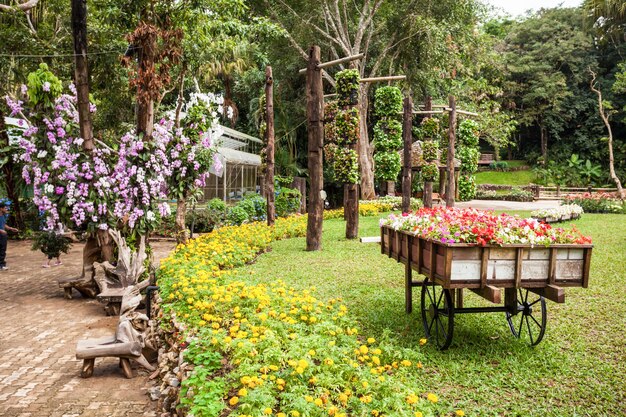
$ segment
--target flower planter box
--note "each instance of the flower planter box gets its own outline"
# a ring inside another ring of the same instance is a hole
[[[548,286],[561,286],[588,287],[591,254],[593,246],[589,244],[556,244],[549,247],[533,247],[529,245],[483,246],[460,243],[443,243],[424,239],[403,231],[397,231],[388,226],[381,226],[381,252],[406,265],[410,265],[411,269],[448,289],[461,288],[482,288],[489,286],[504,288],[540,288]]]

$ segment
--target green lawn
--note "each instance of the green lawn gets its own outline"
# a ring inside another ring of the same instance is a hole
[[[530,184],[533,180],[534,176],[531,171],[527,170],[522,171],[511,171],[507,172],[489,171],[480,171],[475,174],[476,182],[478,184],[493,184],[504,185],[525,186]]]
[[[453,344],[448,351],[440,352],[430,344],[420,348],[418,341],[424,336],[419,315],[419,288],[414,293],[414,314],[404,314],[404,297],[403,266],[380,254],[380,245],[347,241],[343,238],[345,223],[339,219],[326,221],[324,225],[323,250],[318,252],[304,252],[305,238],[275,242],[272,251],[259,257],[256,263],[237,270],[243,280],[270,282],[281,278],[297,289],[316,288],[318,297],[325,299],[341,296],[362,325],[365,334],[375,336],[387,331],[395,345],[423,350],[427,358],[422,370],[415,369],[415,390],[436,392],[451,412],[459,407],[469,416],[626,416],[626,344],[623,337],[626,326],[626,261],[626,216],[585,214],[576,224],[583,232],[592,236],[595,244],[589,289],[571,288],[566,290],[566,304],[548,303],[548,324],[546,336],[539,346],[531,348],[513,338],[508,329],[503,313],[464,315],[456,318]],[[378,217],[360,219],[360,236],[375,236],[379,234]],[[465,298],[468,307],[487,303],[471,293]]]

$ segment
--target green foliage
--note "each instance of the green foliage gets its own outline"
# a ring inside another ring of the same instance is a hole
[[[423,119],[418,129],[417,135],[419,139],[424,140],[429,140],[438,141],[442,133],[439,118],[429,117]]]
[[[324,137],[325,143],[337,143],[338,137],[336,123],[335,119],[339,110],[338,103],[336,100],[325,102],[324,116],[325,120],[324,125]]]
[[[207,204],[207,210],[209,210],[221,212],[225,212],[227,207],[225,202],[221,199],[217,198],[212,198]]]
[[[505,172],[509,170],[509,165],[507,161],[494,161],[489,164],[489,168],[494,171],[498,171]]]
[[[394,152],[401,149],[403,146],[402,131],[402,124],[396,120],[391,120],[383,119],[378,121],[374,127],[374,138],[373,143],[374,147],[377,152]]]
[[[456,158],[461,161],[461,171],[467,173],[475,173],[478,169],[478,162],[480,157],[480,153],[478,149],[474,147],[467,147],[463,146],[458,148],[455,154]]]
[[[524,190],[518,187],[513,187],[509,192],[499,193],[494,190],[488,190],[486,191],[480,190],[476,192],[476,199],[487,200],[517,201],[520,202],[530,202],[534,201],[534,197],[532,192]]]
[[[397,87],[391,86],[385,86],[377,89],[375,93],[375,115],[379,117],[385,117],[395,119],[400,119],[403,109],[403,99],[401,90]]]
[[[338,96],[338,104],[340,107],[358,104],[359,88],[359,84],[360,76],[358,70],[354,69],[347,69],[337,73],[335,76],[336,84],[336,89]]]
[[[333,171],[335,176],[335,180],[339,183],[350,184],[357,184],[359,180],[358,155],[355,150],[342,148],[338,148],[334,158]]]
[[[336,143],[341,146],[350,146],[357,143],[360,135],[359,126],[359,112],[358,108],[354,107],[344,110],[338,110],[334,122],[334,131],[336,139]]]
[[[68,254],[72,245],[70,239],[54,232],[48,232],[44,231],[37,234],[33,242],[32,250],[39,250],[50,259],[58,257],[63,253]]]
[[[459,179],[458,188],[459,186],[459,201],[468,201],[474,199],[476,195],[477,189],[474,176],[470,175],[461,175]]]
[[[473,120],[465,119],[459,124],[458,129],[457,135],[459,144],[464,147],[474,147],[478,146],[479,138],[479,127],[478,123]]]
[[[439,170],[438,166],[436,162],[428,162],[421,167],[421,176],[425,182],[434,182],[438,180],[439,176]]]
[[[300,207],[301,203],[302,196],[299,190],[283,187],[281,187],[278,192],[275,198],[275,203],[276,215],[279,217],[286,217],[292,214],[297,213]]]
[[[32,72],[28,75],[28,92],[30,103],[33,107],[40,104],[47,108],[53,107],[55,100],[62,94],[62,86],[61,82],[48,68],[47,64],[41,63],[36,71]]]
[[[616,196],[607,194],[592,194],[586,193],[582,195],[567,197],[561,204],[576,204],[583,208],[585,213],[605,213],[626,214],[626,203],[618,199]]]
[[[227,211],[226,219],[229,225],[240,225],[249,220],[249,215],[247,209],[239,205],[231,206]]]
[[[397,180],[398,175],[401,170],[401,161],[399,153],[395,152],[378,152],[373,155],[375,166],[375,177],[379,180],[393,181]]]
[[[439,146],[438,142],[433,141],[429,140],[430,141],[423,141],[421,146],[422,146],[423,159],[428,162],[437,161],[439,157]]]

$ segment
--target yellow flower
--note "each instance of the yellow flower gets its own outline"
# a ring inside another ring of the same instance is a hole
[[[235,396],[233,397],[229,400],[229,404],[232,406],[234,406],[239,402],[239,398]]]
[[[465,416],[465,415],[464,411],[459,409],[460,410],[456,410],[455,415],[459,417],[461,417]]]
[[[295,417],[299,417],[300,415],[300,414],[297,410],[293,410],[291,413],[292,416]]]
[[[414,404],[418,402],[419,401],[419,397],[418,396],[414,394],[411,394],[406,397],[407,404]]]
[[[437,403],[438,402],[438,398],[435,394],[431,393],[428,393],[427,398],[427,399],[433,403]]]
[[[401,363],[402,365],[407,367],[412,365],[412,362],[408,360],[405,360],[401,361]]]
[[[361,347],[360,345],[359,351],[363,354],[367,354],[369,350],[367,346],[363,345]]]
[[[271,408],[267,407],[269,408],[265,408],[263,412],[266,415],[271,415],[273,413]]]
[[[428,340],[429,339],[423,338],[422,337],[419,341],[420,346],[422,346],[426,344]]]
[[[239,390],[238,393],[239,396],[243,397],[247,395],[247,391],[246,388],[243,388]]]
[[[421,412],[417,411],[414,413],[414,417],[423,417],[423,414]]]
[[[317,397],[314,401],[314,404],[320,407],[323,406],[323,402],[322,399],[318,398]]]

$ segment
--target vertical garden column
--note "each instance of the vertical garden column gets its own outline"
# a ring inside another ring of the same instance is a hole
[[[339,182],[344,183],[345,190],[344,195],[344,211],[346,223],[346,239],[355,239],[358,235],[359,207],[359,192],[358,188],[359,178],[359,171],[357,147],[360,135],[358,102],[359,98],[359,84],[360,76],[357,69],[347,69],[336,74],[338,101],[338,108],[335,120],[335,130],[337,145],[334,167],[335,179]]]
[[[403,111],[403,100],[401,90],[397,87],[387,86],[376,89],[375,98],[375,114],[379,119],[374,128],[374,146],[375,178],[380,181],[389,183],[396,181],[401,170],[400,153],[399,153],[403,146],[402,129],[402,124],[399,120]]]
[[[308,167],[310,182],[306,246],[306,251],[315,251],[321,249],[321,244],[323,220],[323,200],[321,196],[323,185],[323,137],[324,133],[323,124],[324,113],[323,104],[323,94],[322,73],[319,67],[320,61],[320,47],[312,46],[309,51],[309,57],[306,74],[307,119],[308,149]]]

